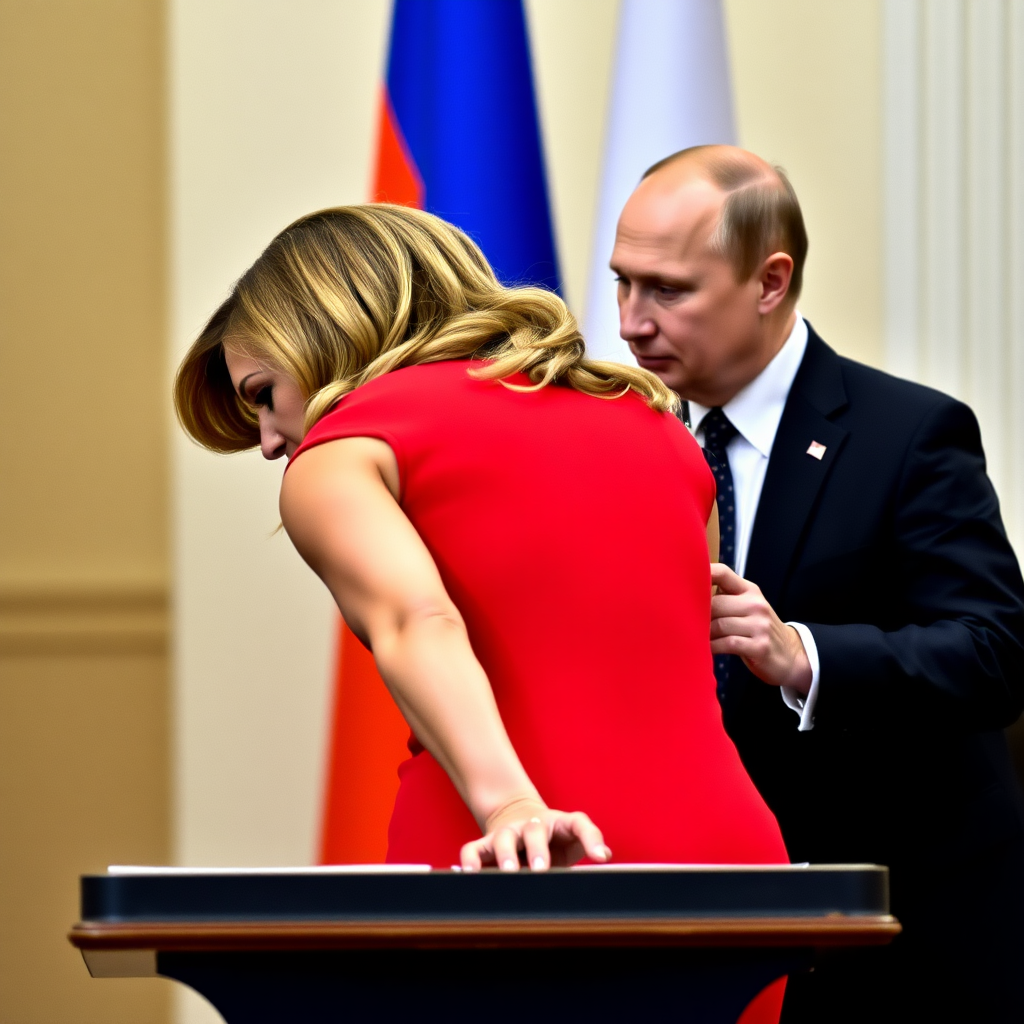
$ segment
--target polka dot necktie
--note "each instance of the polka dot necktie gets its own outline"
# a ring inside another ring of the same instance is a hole
[[[733,479],[726,451],[727,445],[738,433],[737,429],[718,406],[708,412],[701,423],[704,433],[704,448],[711,457],[707,459],[716,479],[720,537],[719,561],[735,569],[735,499]],[[719,700],[723,697],[734,655],[715,655],[713,660]]]

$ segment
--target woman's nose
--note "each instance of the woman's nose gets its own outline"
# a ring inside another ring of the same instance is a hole
[[[272,422],[267,417],[260,415],[260,433],[261,451],[264,458],[268,460],[274,460],[284,456],[286,442],[284,437],[276,430]]]

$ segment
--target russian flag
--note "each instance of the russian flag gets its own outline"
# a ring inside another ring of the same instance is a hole
[[[385,86],[382,90],[378,149],[372,199],[427,209],[462,228],[481,248],[505,284],[536,284],[560,290],[525,18],[521,0],[395,0]],[[408,729],[391,700],[369,654],[342,623],[340,633],[321,845],[321,863],[366,863],[383,861],[386,851],[386,831],[398,784],[396,767],[407,754]]]

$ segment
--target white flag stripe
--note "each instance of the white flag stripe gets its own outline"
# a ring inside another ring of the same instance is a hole
[[[624,0],[621,5],[615,70],[609,109],[601,190],[595,229],[584,328],[591,356],[633,363],[632,355],[619,335],[615,289],[608,263],[613,247],[618,214],[646,168],[663,157],[690,145],[736,142],[726,39],[720,0]]]

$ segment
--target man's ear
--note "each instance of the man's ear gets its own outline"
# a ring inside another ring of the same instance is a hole
[[[772,253],[764,262],[759,272],[760,294],[758,302],[758,312],[762,315],[768,315],[778,307],[788,295],[794,264],[791,256],[783,252]]]

